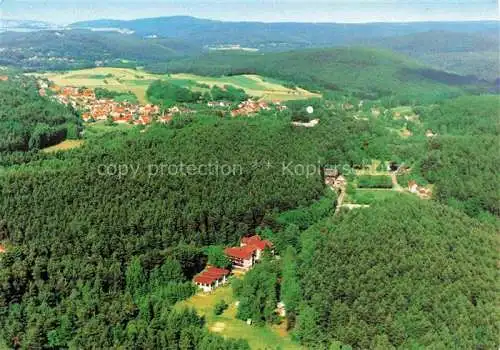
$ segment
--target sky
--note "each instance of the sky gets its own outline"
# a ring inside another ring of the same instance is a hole
[[[305,22],[329,22],[352,23],[381,22],[443,21],[464,20],[487,20],[500,18],[497,0],[311,0],[307,1],[301,0],[105,0],[0,0],[0,19],[24,19],[39,20],[59,24],[68,24],[76,21],[107,18],[118,19],[128,19],[165,16],[183,15],[220,20],[278,22],[288,21]]]

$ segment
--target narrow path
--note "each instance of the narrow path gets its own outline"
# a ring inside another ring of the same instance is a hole
[[[340,193],[337,199],[337,204],[334,215],[338,215],[342,207],[346,194],[346,186],[342,186],[340,189]],[[336,189],[332,187],[330,187],[334,190]]]
[[[350,210],[366,208],[369,208],[370,206],[371,205],[359,204],[345,204],[340,207],[345,208],[346,208]]]
[[[395,191],[402,192],[404,191],[403,187],[399,185],[397,178],[397,176],[396,172],[391,172],[391,177],[393,188]]]

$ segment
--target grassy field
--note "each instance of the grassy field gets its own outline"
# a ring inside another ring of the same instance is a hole
[[[72,86],[94,88],[101,87],[117,91],[131,91],[136,94],[142,104],[147,102],[146,91],[149,85],[154,81],[159,79],[163,79],[184,87],[188,87],[197,91],[204,91],[208,90],[200,85],[203,84],[210,86],[218,85],[216,86],[232,85],[238,88],[244,89],[249,95],[260,98],[266,101],[304,99],[315,97],[320,97],[320,95],[301,89],[291,89],[284,86],[276,80],[266,78],[256,75],[245,75],[226,77],[207,77],[190,74],[157,75],[133,69],[100,67],[66,72],[47,73],[42,75],[57,84],[63,86]]]
[[[90,123],[86,123],[85,126],[86,133],[86,137],[91,135],[92,134],[104,134],[110,132],[122,131],[126,131],[131,129],[134,128],[134,125],[128,124],[119,124],[115,123],[111,125],[108,125],[106,121],[98,121],[96,122]]]
[[[346,204],[352,204],[371,205],[377,202],[382,201],[388,199],[393,199],[397,197],[406,194],[390,189],[365,189],[359,188],[352,194],[348,195],[345,201]]]
[[[42,152],[49,153],[57,152],[59,151],[63,151],[79,147],[84,144],[84,140],[66,140],[56,145],[49,147],[43,149]]]
[[[280,348],[288,350],[303,349],[301,346],[292,341],[284,329],[284,326],[268,326],[260,327],[247,325],[246,322],[236,319],[236,314],[237,310],[231,286],[224,286],[209,294],[199,293],[187,300],[177,304],[175,307],[181,309],[187,307],[196,309],[199,314],[205,316],[209,330],[226,337],[243,339],[247,340],[252,349],[259,350]],[[213,312],[214,306],[220,299],[224,299],[230,306],[221,316],[215,316]]]

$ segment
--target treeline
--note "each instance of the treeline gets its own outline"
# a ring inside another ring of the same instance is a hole
[[[166,81],[161,80],[157,80],[151,84],[148,88],[146,93],[148,98],[152,103],[168,107],[172,106],[176,103],[195,103],[199,101],[202,95],[200,92],[195,92],[188,89]]]
[[[173,105],[176,103],[193,103],[213,101],[224,101],[238,103],[249,98],[243,89],[237,88],[231,85],[226,85],[222,87],[215,85],[211,87],[204,84],[199,85],[200,88],[206,90],[205,92],[195,91],[188,88],[177,85],[177,84],[161,80],[159,80],[154,82],[148,87],[147,94],[149,100],[153,103],[168,107]]]
[[[222,87],[215,85],[211,89],[203,95],[204,100],[209,101],[226,101],[239,103],[240,102],[248,99],[249,97],[243,89],[237,88],[231,85],[226,85]]]
[[[56,144],[67,138],[77,138],[80,130],[80,119],[74,110],[40,96],[34,79],[17,76],[11,76],[8,81],[0,82],[0,152],[25,151],[39,149]]]

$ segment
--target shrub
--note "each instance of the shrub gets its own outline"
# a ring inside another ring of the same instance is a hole
[[[229,306],[225,300],[223,299],[221,299],[215,304],[214,309],[214,314],[217,316],[221,315],[228,307]]]

